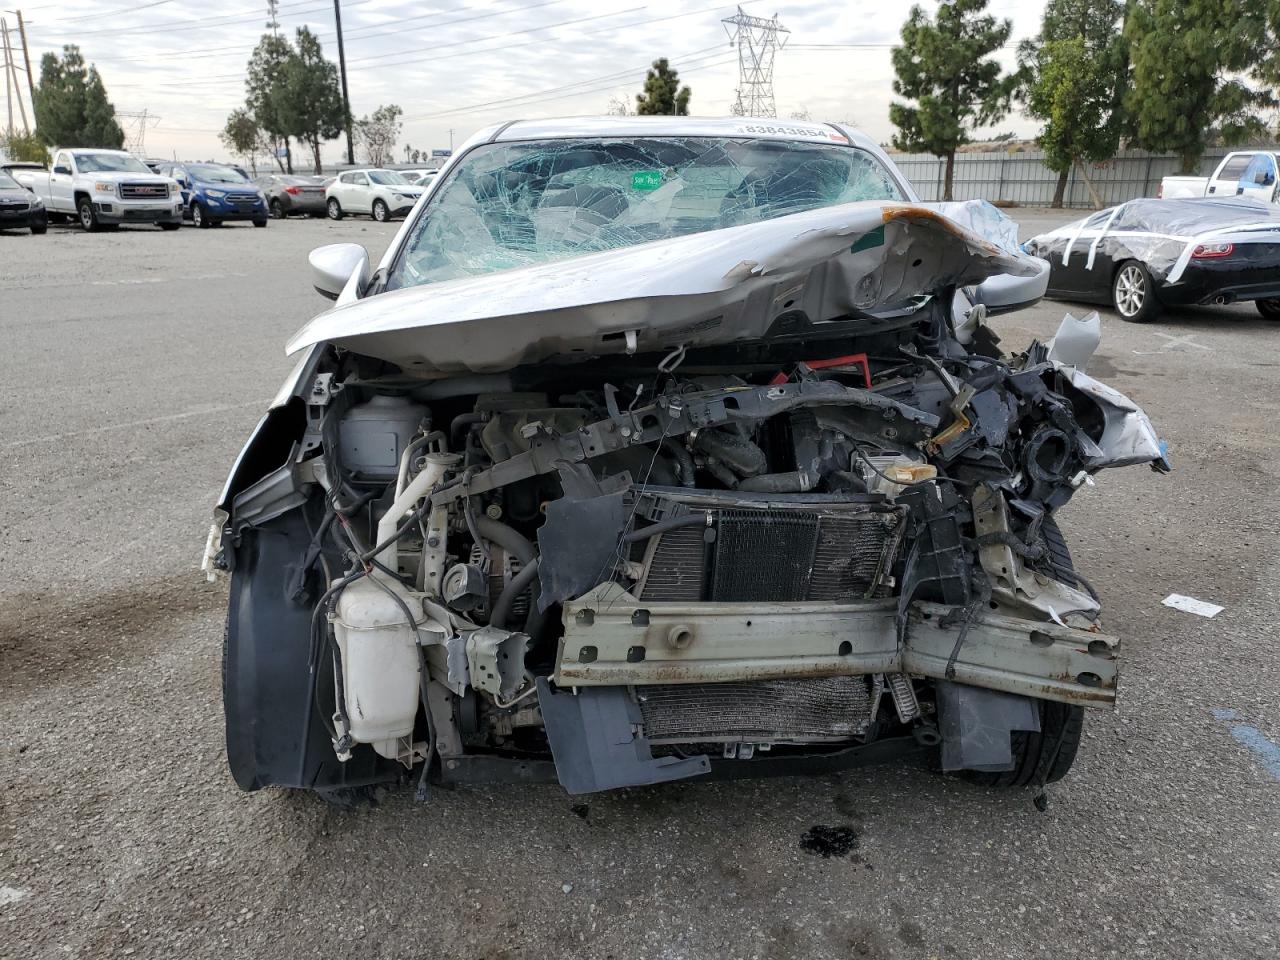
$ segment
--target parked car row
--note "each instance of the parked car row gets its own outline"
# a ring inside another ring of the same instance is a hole
[[[410,176],[383,168],[364,168],[329,177],[273,173],[251,178],[243,168],[228,164],[155,160],[143,161],[121,150],[76,148],[56,150],[51,170],[38,164],[14,162],[0,164],[0,228],[27,226],[41,234],[50,222],[76,221],[87,231],[116,228],[123,223],[153,223],[166,230],[177,230],[185,220],[198,228],[219,227],[223,222],[246,221],[261,229],[269,220],[298,215],[340,220],[349,215],[367,215],[380,222],[407,215],[435,176],[435,171],[409,171]]]

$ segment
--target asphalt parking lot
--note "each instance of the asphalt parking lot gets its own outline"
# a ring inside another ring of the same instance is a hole
[[[44,237],[0,233],[0,796],[0,955],[8,957],[394,957],[727,960],[731,958],[1272,958],[1280,954],[1280,750],[1280,647],[1280,549],[1280,328],[1244,306],[1180,310],[1147,327],[1103,313],[1103,343],[1089,371],[1142,403],[1171,447],[1172,475],[1135,468],[1106,472],[1063,511],[1077,563],[1101,591],[1109,630],[1125,639],[1119,709],[1090,714],[1077,766],[1040,812],[1029,793],[987,791],[913,767],[876,767],[833,777],[733,783],[679,783],[574,801],[552,786],[436,789],[428,807],[414,804],[410,788],[389,792],[378,805],[345,810],[279,790],[240,794],[225,769],[218,669],[225,591],[197,570],[212,503],[235,454],[290,367],[283,342],[325,303],[312,291],[305,253],[318,244],[353,239],[380,255],[399,226],[349,219],[177,231],[135,228],[95,236],[56,226]],[[993,323],[1012,351],[1053,333],[1068,306],[1049,302]],[[800,845],[812,826],[851,827],[852,850],[824,859]],[[1226,607],[1213,621],[1161,606],[1166,594],[1186,593]],[[1075,216],[1015,209],[1026,234]]]

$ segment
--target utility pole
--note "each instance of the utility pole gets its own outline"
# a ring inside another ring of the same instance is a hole
[[[5,78],[7,115],[7,138],[12,139],[14,135],[13,118],[13,108],[12,99],[15,91],[11,82],[11,56],[8,41],[7,24],[4,19],[0,17],[0,29],[3,33],[4,40],[3,44],[4,60],[3,69]]]
[[[337,38],[340,70],[341,86],[346,116],[347,159],[349,165],[355,166],[352,130],[352,116],[349,96],[342,27],[341,23],[340,0],[334,0],[335,23]]]
[[[739,85],[732,111],[735,115],[754,117],[776,117],[776,110],[772,83],[775,55],[785,44],[790,31],[781,25],[776,14],[770,19],[748,15],[739,6],[735,17],[723,19],[731,44],[739,50]]]
[[[16,63],[14,49],[10,42],[7,23],[4,19],[0,17],[0,30],[3,34],[3,44],[5,56],[6,82],[6,91],[12,90],[11,97],[17,100],[22,122],[24,136],[31,134],[24,103],[22,99],[21,88],[17,75],[18,67]],[[14,131],[12,119],[12,102],[9,106],[9,137],[13,136]]]
[[[34,102],[35,96],[33,76],[23,15],[20,9],[16,11],[19,36],[22,44],[28,89],[34,111],[35,106]]]

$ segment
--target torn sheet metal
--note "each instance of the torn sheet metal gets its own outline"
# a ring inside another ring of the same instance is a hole
[[[557,356],[618,354],[660,350],[680,344],[691,347],[764,337],[779,314],[801,310],[813,322],[907,308],[917,299],[953,285],[974,284],[994,275],[1037,276],[1044,267],[1009,243],[1009,232],[989,225],[990,213],[980,209],[968,221],[974,226],[989,223],[983,236],[930,205],[868,201],[812,210],[770,220],[576,257],[551,263],[398,290],[337,307],[312,320],[287,345],[290,353],[324,341],[397,364],[411,372],[499,371]]]

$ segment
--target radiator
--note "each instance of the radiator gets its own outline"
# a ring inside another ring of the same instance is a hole
[[[659,536],[648,555],[640,595],[643,600],[747,602],[854,601],[889,593],[883,583],[872,589],[878,569],[890,569],[899,540],[894,534],[898,516],[890,514],[867,512],[839,515],[802,511],[725,509],[716,511],[713,540],[707,541],[705,527],[682,527]]]
[[[871,678],[859,676],[704,684],[659,685],[636,688],[646,737],[653,743],[747,742],[802,743],[845,740],[866,732],[873,706]]]

